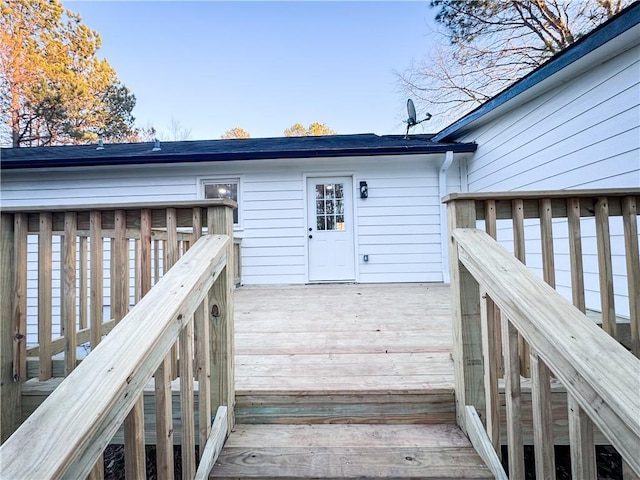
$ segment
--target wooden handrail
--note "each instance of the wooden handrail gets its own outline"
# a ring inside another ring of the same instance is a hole
[[[142,393],[145,386],[177,340],[183,327],[188,323],[205,298],[209,295],[215,281],[226,265],[230,242],[229,237],[224,235],[209,235],[199,239],[188,251],[118,324],[112,331],[0,448],[0,462],[2,466],[2,476],[8,478],[85,478],[104,449]]]
[[[459,260],[498,306],[509,321],[527,341],[532,349],[544,362],[600,430],[618,450],[622,457],[636,472],[640,472],[640,460],[637,455],[637,449],[640,444],[640,395],[640,361],[627,351],[509,253],[487,234],[473,228],[457,228],[451,232],[457,246]]]

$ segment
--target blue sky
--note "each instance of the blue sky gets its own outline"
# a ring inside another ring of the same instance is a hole
[[[284,130],[297,122],[307,125],[316,121],[326,124],[341,134],[358,133],[398,134],[404,132],[406,95],[399,90],[395,75],[423,57],[434,42],[433,12],[425,1],[298,2],[144,1],[64,1],[65,7],[81,15],[85,24],[99,33],[103,42],[99,56],[107,59],[138,99],[134,112],[138,125],[152,124],[160,131],[168,132],[172,117],[191,130],[191,139],[215,139],[234,126],[242,127],[256,137],[282,136]],[[433,122],[415,132],[437,130]]]

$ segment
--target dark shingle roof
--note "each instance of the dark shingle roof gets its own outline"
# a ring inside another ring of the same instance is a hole
[[[449,151],[460,152],[474,152],[477,144],[469,143],[439,143],[431,141],[431,135],[413,135],[406,139],[400,135],[379,136],[374,134],[358,134],[309,137],[287,137],[221,140],[162,142],[160,151],[152,151],[155,143],[105,144],[103,150],[96,150],[97,145],[14,148],[0,149],[1,169],[36,168],[165,163],[221,161],[275,159],[282,158],[303,158],[421,154],[437,153]]]

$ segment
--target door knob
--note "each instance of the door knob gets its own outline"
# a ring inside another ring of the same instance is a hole
[[[307,237],[310,239],[314,238],[313,237],[311,234]]]

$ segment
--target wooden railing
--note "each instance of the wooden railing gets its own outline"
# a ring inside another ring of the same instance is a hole
[[[452,299],[454,318],[454,353],[457,421],[499,478],[505,478],[499,460],[502,441],[506,436],[510,478],[524,478],[522,415],[522,386],[526,376],[530,376],[533,415],[533,435],[537,478],[555,478],[553,422],[559,420],[552,415],[551,385],[559,382],[566,389],[573,478],[596,478],[595,465],[594,425],[621,454],[626,467],[640,474],[640,461],[637,454],[640,443],[640,360],[613,338],[617,334],[613,294],[611,236],[619,226],[624,237],[631,337],[629,348],[637,355],[640,278],[636,205],[640,196],[640,189],[623,191],[516,192],[505,194],[461,194],[448,197]],[[600,288],[603,330],[585,315],[583,255],[591,254],[582,249],[580,217],[594,217]],[[573,306],[554,289],[557,264],[552,250],[562,243],[553,237],[554,219],[567,222],[567,236]],[[541,242],[542,278],[522,263],[525,245],[534,240]],[[512,219],[515,257],[494,240],[499,219]],[[537,238],[526,239],[526,218],[539,218]],[[506,432],[500,430],[500,382],[504,384]],[[610,230],[609,216],[621,216],[622,222]],[[483,221],[488,234],[476,228]]]
[[[155,378],[155,420],[158,472],[173,473],[172,380],[179,379],[182,457],[182,470],[188,479],[195,475],[195,445],[199,444],[202,460],[214,413],[223,438],[234,423],[233,314],[234,254],[232,212],[235,203],[223,199],[193,203],[126,205],[103,205],[2,211],[0,279],[2,404],[2,440],[6,440],[23,421],[21,389],[31,370],[44,382],[56,375],[68,377],[1,448],[2,474],[22,478],[52,478],[62,475],[75,477],[92,470],[93,479],[102,477],[101,453],[124,419],[125,469],[131,479],[145,476],[145,445],[143,391],[149,380]],[[77,354],[78,345],[89,344],[91,352],[80,364]],[[194,385],[198,392],[198,412],[193,412]],[[220,405],[227,407],[224,421],[214,408]],[[52,287],[55,276],[61,279],[59,292]],[[38,461],[26,459],[27,451],[40,456]],[[61,453],[61,445],[69,445],[69,452]],[[201,238],[204,230],[210,234],[224,234]],[[199,422],[197,434],[194,430],[194,421]]]

